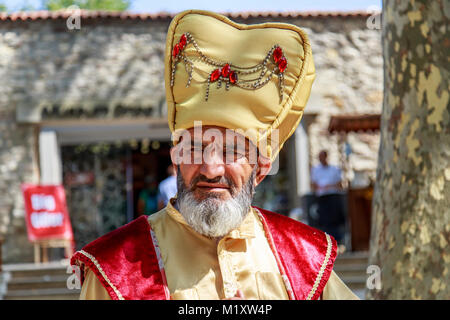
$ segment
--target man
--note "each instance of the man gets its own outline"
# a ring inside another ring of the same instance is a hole
[[[328,163],[328,154],[326,150],[321,150],[318,156],[319,162],[320,164],[312,168],[311,178],[313,189],[318,196],[340,192],[342,188],[342,174],[341,169],[336,166],[330,165]]]
[[[341,245],[344,237],[345,219],[344,207],[341,194],[342,184],[341,178],[342,174],[341,170],[337,167],[329,164],[327,159],[328,155],[326,149],[319,152],[319,160],[320,164],[312,168],[311,176],[312,188],[317,197],[318,207],[319,222],[320,229],[332,235]]]
[[[283,216],[251,206],[254,190],[270,171],[279,150],[298,125],[315,76],[310,46],[306,35],[297,27],[285,24],[240,25],[211,12],[193,10],[179,13],[170,24],[166,45],[166,93],[168,108],[168,118],[174,144],[171,150],[171,159],[177,169],[178,194],[164,209],[149,217],[142,217],[94,241],[73,256],[71,264],[80,267],[83,284],[81,299],[351,299],[356,298],[332,270],[337,251],[336,241],[327,234]]]
[[[158,209],[160,210],[166,206],[171,198],[174,197],[177,193],[176,171],[173,165],[169,165],[171,166],[168,166],[167,171],[168,177],[161,182],[158,187]]]

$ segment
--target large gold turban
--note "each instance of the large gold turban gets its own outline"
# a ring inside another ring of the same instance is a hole
[[[206,11],[190,10],[176,15],[170,24],[166,41],[165,64],[165,79],[169,126],[176,144],[178,137],[177,132],[194,127],[194,122],[201,121],[202,126],[217,126],[240,131],[256,145],[262,153],[273,161],[286,140],[293,134],[301,119],[315,76],[315,72],[311,49],[307,35],[297,26],[281,23],[267,23],[250,25],[238,24],[221,15]]]

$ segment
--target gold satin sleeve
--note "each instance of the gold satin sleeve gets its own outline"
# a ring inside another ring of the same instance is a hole
[[[322,299],[325,300],[360,300],[344,283],[333,270],[332,272],[322,294]]]
[[[81,289],[80,300],[112,300],[108,293],[101,283],[92,271],[88,268],[86,268],[85,273],[85,279]]]

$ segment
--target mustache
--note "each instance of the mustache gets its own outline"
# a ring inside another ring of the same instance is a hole
[[[200,182],[213,183],[222,184],[228,187],[232,190],[235,190],[235,185],[231,179],[225,176],[218,176],[212,179],[208,179],[205,175],[200,174],[194,178],[191,182],[190,187],[191,190],[195,190],[197,188],[197,184]]]

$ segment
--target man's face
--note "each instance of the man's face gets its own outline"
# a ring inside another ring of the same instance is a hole
[[[200,233],[213,237],[222,236],[232,229],[238,226],[250,209],[254,189],[263,179],[270,168],[270,162],[264,161],[256,156],[257,152],[256,147],[244,138],[221,127],[205,126],[199,131],[194,132],[193,128],[188,130],[178,145],[171,149],[172,162],[178,164],[178,203],[180,211],[190,225]]]
[[[182,148],[184,152],[189,150],[191,153],[191,157],[187,157],[182,160],[179,165],[179,171],[186,186],[192,191],[194,196],[197,201],[201,201],[207,198],[212,197],[225,201],[230,199],[241,191],[244,185],[248,182],[253,171],[257,163],[251,163],[250,159],[256,152],[256,147],[238,134],[234,134],[222,127],[204,126],[201,135],[194,136],[194,128],[187,130],[191,138],[190,141],[182,140],[176,148]],[[251,182],[254,187],[260,182],[256,180]],[[206,132],[212,132],[212,134],[203,134]]]

